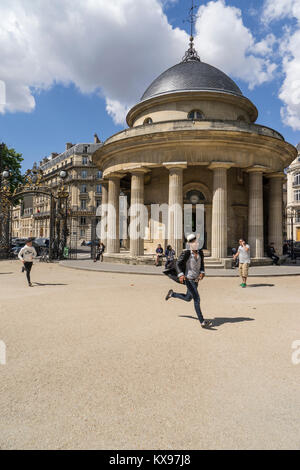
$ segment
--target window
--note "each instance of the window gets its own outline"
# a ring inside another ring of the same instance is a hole
[[[87,153],[88,151],[88,146],[84,146],[83,151],[83,153]]]
[[[300,185],[300,173],[296,173],[294,176],[294,185]]]
[[[100,179],[102,178],[102,171],[98,170],[97,174],[97,178]]]
[[[81,200],[80,210],[81,209],[82,210],[86,210],[86,200],[85,199]]]
[[[96,193],[101,194],[102,192],[102,186],[101,185],[97,185],[96,188]]]
[[[300,213],[299,210],[296,214],[295,223],[300,223]]]
[[[98,208],[101,204],[101,199],[97,199],[96,202],[96,207]]]
[[[87,165],[88,163],[88,157],[84,156],[82,158],[82,163],[83,165]]]
[[[86,225],[86,217],[81,217],[80,220],[80,225]]]
[[[144,120],[143,124],[146,125],[148,125],[153,123],[153,120],[149,117],[148,117]]]
[[[87,193],[87,186],[83,184],[82,186],[81,184],[81,193]]]
[[[295,190],[294,193],[294,201],[300,201],[300,190]]]
[[[87,177],[87,170],[82,170],[81,175],[82,179],[86,179]]]
[[[82,229],[80,231],[80,237],[83,238],[85,237],[85,231],[86,230]]]
[[[188,119],[191,120],[203,120],[204,118],[204,117],[203,113],[199,110],[193,110],[188,113]]]

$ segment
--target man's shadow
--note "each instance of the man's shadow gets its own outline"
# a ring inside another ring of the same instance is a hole
[[[64,286],[69,284],[59,283],[43,283],[33,282],[33,284],[35,284],[37,286]]]
[[[212,330],[216,330],[214,327],[220,326],[226,323],[236,323],[246,321],[254,321],[254,319],[249,317],[236,317],[232,318],[224,317],[216,317],[213,319],[211,319],[212,323],[211,327],[210,327],[206,329]],[[188,318],[193,319],[199,321],[198,317],[196,317],[188,315],[179,315],[179,317]]]
[[[0,275],[4,275],[13,274],[13,272],[8,272],[4,273],[6,272],[2,273],[1,271]]]
[[[273,287],[274,285],[275,284],[260,283],[258,284],[248,284],[247,287]]]

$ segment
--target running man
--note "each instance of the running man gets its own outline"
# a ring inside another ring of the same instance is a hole
[[[172,297],[180,299],[188,302],[194,299],[194,307],[202,328],[209,328],[212,324],[212,320],[204,320],[200,306],[200,297],[198,291],[198,282],[202,280],[205,276],[204,261],[204,255],[202,249],[198,249],[198,242],[195,235],[191,234],[186,238],[189,243],[189,249],[183,251],[179,257],[176,264],[177,277],[180,283],[186,285],[187,289],[186,294],[176,293],[171,289],[168,293],[165,299],[166,300]],[[173,272],[166,270],[164,274],[169,275],[173,280]]]
[[[247,279],[249,270],[250,260],[250,247],[246,242],[245,240],[241,239],[240,238],[239,243],[240,245],[237,252],[233,257],[234,261],[238,256],[239,260],[239,272],[242,279],[242,283],[240,285],[241,287],[246,288],[247,284]]]
[[[18,255],[18,257],[22,262],[23,263],[22,272],[26,271],[26,275],[29,287],[32,287],[31,279],[30,278],[30,274],[32,267],[33,263],[33,259],[36,258],[37,254],[35,248],[32,246],[33,238],[28,238],[25,245],[20,251]]]

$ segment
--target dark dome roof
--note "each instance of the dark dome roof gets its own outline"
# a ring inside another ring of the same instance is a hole
[[[182,91],[191,91],[195,90],[204,91],[213,91],[234,94],[234,95],[243,96],[241,91],[234,81],[221,71],[211,65],[198,61],[190,61],[186,62],[182,62],[170,68],[164,72],[156,79],[152,83],[147,89],[141,99],[141,101],[151,98],[158,95]]]

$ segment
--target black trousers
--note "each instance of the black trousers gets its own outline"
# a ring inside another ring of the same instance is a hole
[[[32,268],[33,263],[31,262],[24,262],[24,267],[26,272],[26,276],[29,284],[31,283],[30,277],[30,273]]]

